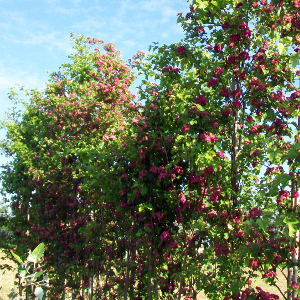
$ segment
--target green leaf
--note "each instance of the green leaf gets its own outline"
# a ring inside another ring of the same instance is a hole
[[[148,188],[146,187],[142,187],[140,190],[141,195],[143,196],[147,194],[148,190]]]
[[[200,9],[205,10],[209,3],[210,2],[206,1],[197,0],[197,5],[198,3],[197,7]]]
[[[19,256],[12,251],[11,252],[11,253],[17,261],[21,264],[23,264],[23,262]]]
[[[41,259],[39,258],[43,257],[44,253],[44,243],[40,243],[33,251],[32,253],[29,253],[27,260],[28,261],[32,262],[37,263],[38,259]]]
[[[300,54],[300,53],[293,52],[291,55],[289,63],[291,64],[293,68],[297,68],[295,67],[299,64]]]
[[[35,273],[35,277],[37,278],[42,275],[45,271],[39,271]]]
[[[33,250],[32,255],[36,255],[38,259],[42,257],[43,257],[44,253],[44,243],[41,243]]]
[[[145,229],[144,230],[147,232],[151,232],[153,230],[149,227],[147,226],[143,228]]]
[[[291,218],[285,217],[287,218],[283,218],[285,219],[282,221],[288,225],[288,232],[290,237],[294,235],[293,234],[297,231],[297,227],[294,225],[299,223],[299,221],[295,218]]]
[[[271,163],[275,163],[280,156],[282,154],[280,150],[272,150],[271,148],[271,150],[267,155]]]
[[[269,225],[270,222],[268,221],[270,220],[258,219],[257,218],[256,222],[259,226],[261,229],[266,230],[268,225]]]
[[[278,49],[278,53],[281,55],[286,53],[288,49],[284,44],[280,43],[277,45]]]

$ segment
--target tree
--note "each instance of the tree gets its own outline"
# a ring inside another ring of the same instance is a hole
[[[82,281],[89,277],[92,265],[97,264],[99,269],[99,261],[105,248],[105,243],[99,244],[99,238],[106,229],[99,219],[110,224],[113,213],[110,203],[101,200],[102,195],[106,192],[106,188],[98,184],[105,181],[109,187],[108,181],[115,164],[114,157],[126,136],[129,122],[135,109],[134,99],[129,89],[133,76],[129,68],[119,57],[120,53],[114,49],[114,45],[81,36],[77,38],[73,35],[75,53],[70,56],[71,63],[62,65],[61,72],[51,74],[46,90],[42,93],[35,90],[25,92],[32,97],[23,114],[19,119],[10,120],[5,124],[8,131],[4,147],[13,159],[2,173],[3,187],[11,196],[12,217],[11,226],[15,233],[20,251],[26,252],[26,248],[35,246],[42,241],[47,245],[45,258],[48,264],[49,272],[52,276],[52,282],[57,288],[54,294],[69,286],[78,291]],[[90,253],[98,252],[96,256],[90,257]],[[102,45],[105,52],[101,53],[99,49]]]
[[[298,208],[296,204],[298,197],[299,134],[297,122],[300,92],[293,84],[299,74],[296,69],[299,61],[299,1],[242,1],[198,1],[194,0],[186,16],[179,15],[178,19],[186,33],[185,38],[177,44],[150,47],[151,52],[145,60],[143,53],[138,52],[132,64],[146,77],[140,89],[140,98],[146,102],[142,105],[129,102],[132,97],[127,89],[132,79],[120,65],[115,66],[116,53],[109,44],[106,55],[91,54],[84,45],[83,36],[76,42],[78,54],[73,56],[73,64],[64,65],[65,70],[58,77],[53,74],[44,98],[36,92],[20,123],[8,124],[8,143],[4,145],[15,155],[11,169],[3,173],[5,188],[15,194],[13,203],[16,229],[23,233],[34,223],[30,235],[24,236],[18,242],[32,241],[35,237],[47,239],[49,269],[58,280],[67,277],[66,286],[71,287],[75,296],[88,285],[100,297],[132,299],[180,299],[183,295],[188,299],[195,299],[198,292],[203,289],[210,299],[279,299],[278,295],[270,295],[259,287],[253,287],[250,281],[261,275],[269,285],[275,285],[276,273],[287,268],[295,275],[287,277],[288,291],[278,291],[286,299],[297,299]],[[114,81],[123,89],[111,89]],[[55,231],[62,235],[59,239],[54,236]],[[283,167],[289,165],[289,173]],[[64,290],[62,285],[57,295]]]
[[[193,1],[190,11],[186,16],[179,15],[179,19],[187,35],[179,44],[151,48],[156,52],[150,55],[147,61],[138,65],[142,73],[146,73],[159,83],[155,87],[155,97],[150,82],[144,81],[147,88],[143,98],[148,100],[148,107],[156,105],[158,122],[150,120],[161,134],[162,140],[166,140],[168,135],[174,137],[172,155],[167,165],[171,169],[180,162],[185,165],[178,174],[179,184],[175,190],[183,195],[182,203],[185,213],[176,213],[183,227],[187,227],[189,233],[204,228],[214,249],[209,248],[203,253],[204,257],[197,264],[217,263],[217,269],[208,277],[206,271],[197,278],[208,278],[207,282],[202,279],[203,287],[212,298],[220,299],[225,294],[246,297],[238,294],[258,268],[269,283],[274,284],[275,270],[298,264],[291,256],[297,248],[297,241],[293,234],[298,228],[298,209],[293,203],[299,196],[293,188],[292,194],[284,188],[297,180],[298,175],[293,172],[298,165],[298,129],[294,118],[298,116],[299,92],[293,84],[299,59],[298,50],[298,2],[266,1],[257,2],[245,1],[238,3],[234,1]],[[187,259],[188,234],[185,234],[185,252],[182,274],[195,274],[193,263]],[[262,297],[263,291],[254,292],[249,289],[243,293]],[[283,227],[284,236],[276,235],[273,227]],[[281,166],[288,161],[291,172],[286,174]],[[189,208],[195,215],[188,215]],[[296,286],[297,274],[292,285]],[[244,270],[246,266],[250,267],[250,272]],[[214,253],[214,257],[209,256],[209,251]],[[274,218],[274,222],[270,224],[270,218]],[[180,292],[184,281],[180,282]],[[293,298],[297,295],[294,289]],[[186,218],[181,216],[188,213]]]

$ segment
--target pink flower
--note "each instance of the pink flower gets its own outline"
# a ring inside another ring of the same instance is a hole
[[[221,76],[223,74],[223,70],[219,67],[217,67],[217,68],[213,70],[213,74],[217,77]]]
[[[215,51],[218,52],[222,51],[222,46],[220,44],[216,44],[214,48]]]
[[[148,173],[148,171],[143,169],[143,171],[142,169],[139,173],[139,178],[141,179],[145,177]]]
[[[251,209],[249,213],[250,218],[254,220],[256,219],[261,215],[262,211],[262,210],[259,209],[255,207],[256,208]]]
[[[224,158],[225,156],[226,155],[222,152],[221,151],[217,152],[217,154],[220,158]]]
[[[181,54],[185,53],[186,52],[186,48],[183,46],[179,46],[177,49],[178,53]]]
[[[160,240],[164,241],[165,240],[172,235],[167,231],[165,231],[163,232],[162,233],[160,237]]]
[[[293,281],[291,285],[291,287],[292,287],[296,289],[300,288],[299,287],[297,283],[298,282]]]
[[[210,87],[217,84],[218,83],[218,79],[213,77],[213,78],[210,79],[208,83],[208,87]]]
[[[224,30],[228,28],[229,28],[230,24],[228,21],[222,24],[222,29]]]
[[[232,114],[232,110],[228,108],[221,111],[221,112],[223,115],[228,116]]]
[[[186,200],[186,198],[183,194],[180,198],[180,202],[183,204],[185,204]]]
[[[194,102],[194,103],[199,104],[203,106],[205,106],[207,103],[204,95],[199,95],[201,96],[197,96]]]
[[[233,106],[236,108],[240,109],[242,104],[241,103],[239,100],[235,100],[234,102],[233,100]]]
[[[230,97],[231,95],[230,91],[224,86],[221,88],[221,90],[219,94],[220,97]]]
[[[253,121],[253,117],[251,116],[247,116],[247,118],[246,118],[248,122],[252,122]]]
[[[183,132],[185,132],[190,130],[189,126],[191,126],[187,123],[185,124],[184,124],[181,130]]]
[[[273,278],[271,277],[276,277],[277,275],[275,272],[270,269],[266,272],[266,273],[262,275],[262,278],[271,278],[269,277]]]
[[[213,174],[214,172],[214,168],[210,166],[211,167],[206,167],[204,170],[204,174]]]
[[[163,218],[163,213],[162,212],[158,212],[154,214],[153,218],[157,218],[158,222],[159,221]]]
[[[237,57],[233,55],[231,56],[229,56],[227,60],[228,60],[228,63],[234,63],[237,59]]]

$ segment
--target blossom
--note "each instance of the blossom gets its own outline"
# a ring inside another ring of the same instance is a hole
[[[214,168],[211,166],[207,167],[204,169],[204,174],[213,174],[214,172]]]
[[[297,283],[298,282],[293,281],[291,285],[291,287],[292,287],[296,289],[300,288],[299,287]]]
[[[271,278],[269,277],[273,278],[271,277],[276,277],[277,275],[273,270],[269,269],[267,272],[262,275],[262,278]]]
[[[217,77],[221,76],[223,74],[223,70],[219,67],[217,67],[217,68],[213,70],[213,74]]]
[[[181,54],[185,53],[187,51],[185,47],[183,46],[179,46],[177,49],[178,53]]]
[[[220,158],[224,158],[225,156],[226,155],[222,152],[221,151],[217,152],[217,154]]]
[[[214,47],[214,49],[217,53],[218,52],[222,51],[222,46],[220,44],[216,44]]]
[[[240,101],[239,100],[235,100],[234,102],[233,100],[233,106],[236,108],[240,109],[242,105]]]
[[[210,79],[208,83],[208,87],[210,87],[217,84],[218,83],[218,79],[214,77]]]
[[[230,91],[224,86],[221,88],[221,90],[219,94],[220,97],[230,97],[231,95]]]
[[[231,34],[229,38],[231,43],[232,41],[234,43],[240,40],[240,38],[239,34]]]
[[[228,28],[229,28],[230,24],[227,20],[226,22],[222,24],[222,29],[224,30]]]
[[[226,116],[228,116],[232,114],[232,110],[229,108],[227,108],[223,110],[222,109],[221,113]]]
[[[201,96],[197,96],[194,102],[194,103],[199,104],[203,106],[205,106],[207,104],[206,101],[205,96],[203,95],[199,95]]]
[[[185,132],[190,130],[189,126],[191,126],[187,123],[185,123],[181,129],[182,132]]]
[[[234,63],[237,59],[237,57],[233,55],[231,57],[230,55],[227,59],[228,63]]]
[[[163,231],[160,237],[160,240],[164,241],[165,240],[172,235],[168,232],[170,231]]]
[[[217,144],[218,139],[214,134],[209,132],[210,133],[199,133],[197,137],[198,139],[202,139],[203,140],[207,143],[210,143],[211,142],[215,144],[216,142]]]
[[[205,30],[201,27],[197,27],[196,30],[197,31],[200,33],[203,33],[204,31]]]

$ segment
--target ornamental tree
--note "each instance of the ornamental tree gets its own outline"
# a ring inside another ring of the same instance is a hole
[[[89,51],[82,36],[76,43],[72,64],[63,65],[63,72],[52,75],[45,95],[32,91],[32,100],[20,122],[7,123],[8,139],[4,146],[15,158],[3,174],[5,189],[12,193],[14,224],[20,247],[41,239],[47,244],[46,261],[56,287],[52,297],[64,297],[66,288],[72,289],[73,297],[79,294],[84,298],[86,286],[90,288],[89,299],[96,297],[134,299],[195,299],[201,289],[211,299],[279,299],[279,294],[286,299],[297,299],[298,214],[299,136],[297,120],[300,94],[295,84],[299,59],[298,48],[299,6],[297,1],[210,1],[193,0],[188,15],[179,14],[178,19],[186,33],[184,39],[176,44],[150,47],[151,52],[145,59],[140,51],[132,63],[145,77],[139,95],[144,104],[133,103],[128,87],[132,79],[129,67],[121,63],[111,44],[104,46],[106,54]],[[255,284],[255,278],[262,277],[269,286],[276,286],[277,273],[286,270],[288,291],[278,290],[277,294],[270,294]],[[94,39],[88,39],[89,44],[99,43]]]
[[[299,60],[298,45],[299,6],[296,2],[272,1],[272,3],[247,1],[240,2],[232,1],[193,1],[187,16],[180,15],[178,19],[186,33],[185,38],[177,44],[150,47],[153,51],[146,60],[136,63],[141,72],[147,75],[141,95],[146,102],[144,111],[142,144],[141,149],[147,149],[146,157],[150,158],[149,168],[140,167],[145,175],[140,176],[142,187],[150,174],[157,174],[159,182],[166,181],[166,192],[173,201],[164,201],[169,205],[173,203],[173,232],[177,225],[184,234],[181,241],[182,263],[178,270],[179,285],[178,300],[182,294],[193,294],[183,288],[189,278],[196,278],[196,288],[205,290],[210,299],[232,299],[260,298],[279,299],[277,295],[269,296],[259,288],[255,290],[249,284],[249,280],[257,276],[254,271],[259,271],[268,284],[275,285],[276,273],[298,264],[294,253],[298,253],[298,237],[293,235],[298,229],[298,208],[295,204],[299,196],[297,189],[299,145],[298,140],[298,124],[294,121],[299,114],[299,90],[293,85],[299,73],[296,69]],[[287,277],[289,292],[277,291],[288,299],[295,298],[297,294],[290,277]],[[158,158],[166,160],[156,165],[150,144],[161,152]],[[161,205],[153,200],[151,209],[154,215],[157,211],[161,212]],[[199,260],[195,248],[201,244],[206,247]],[[169,229],[162,239],[179,237]],[[294,268],[293,284],[297,281],[296,267]],[[283,164],[289,164],[290,172],[283,168]],[[212,272],[207,272],[211,265],[215,266]]]
[[[110,172],[114,173],[115,155],[122,146],[123,141],[128,134],[128,126],[135,110],[134,98],[129,89],[133,78],[133,74],[127,64],[120,59],[120,53],[114,49],[114,45],[81,36],[77,38],[72,34],[75,52],[70,56],[71,62],[62,66],[60,72],[51,74],[46,89],[43,93],[34,90],[25,92],[30,95],[30,101],[26,106],[25,112],[18,118],[10,119],[4,124],[7,129],[7,137],[2,146],[13,160],[7,165],[2,174],[4,191],[11,194],[11,203],[12,215],[10,228],[16,233],[18,250],[23,251],[42,241],[47,245],[45,258],[52,283],[57,288],[50,291],[56,300],[66,287],[71,287],[74,298],[89,283],[89,275],[93,268],[99,270],[106,247],[113,238],[105,225],[111,223],[114,213],[111,203],[101,197],[107,193],[107,188],[110,184]],[[104,50],[102,54],[100,47]]]

